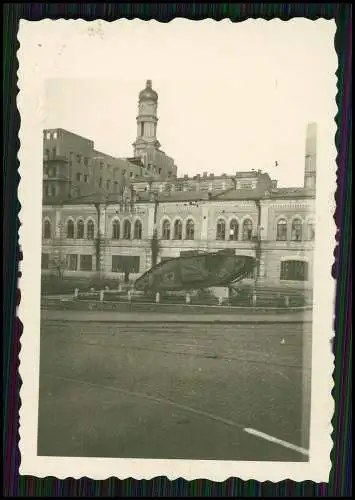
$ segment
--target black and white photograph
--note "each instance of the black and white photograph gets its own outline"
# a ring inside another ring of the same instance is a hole
[[[335,23],[324,20],[312,21],[300,18],[289,21],[250,20],[240,23],[176,19],[170,23],[121,20],[114,22],[70,20],[21,21],[19,32],[18,108],[21,116],[20,142],[20,242],[23,254],[19,316],[24,326],[21,354],[20,473],[37,476],[147,479],[158,476],[224,480],[231,476],[262,481],[286,479],[323,481],[329,476],[333,409],[331,340],[333,336],[334,295],[335,283],[331,275],[336,227],[333,219],[336,170],[335,126],[337,58],[334,47]]]

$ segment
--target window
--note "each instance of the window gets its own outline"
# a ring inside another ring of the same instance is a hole
[[[78,255],[74,254],[69,254],[71,255],[67,255],[67,266],[68,270],[72,271],[76,271],[78,267]]]
[[[129,175],[130,178],[134,177],[133,176],[133,172],[130,172]]]
[[[134,226],[134,239],[138,239],[138,240],[142,239],[142,224],[140,220],[136,220]]]
[[[304,261],[292,260],[288,260],[290,261],[285,261],[281,262],[280,280],[303,281],[308,281],[308,263]]]
[[[182,221],[180,220],[176,220],[174,224],[174,239],[177,240],[182,240]]]
[[[307,225],[307,240],[310,241],[314,241],[315,239],[315,224],[313,221],[309,221]]]
[[[77,239],[83,239],[84,237],[84,222],[81,220],[79,220],[77,224]]]
[[[118,192],[118,181],[115,181],[114,184],[114,191],[117,192]]]
[[[46,139],[49,140],[51,139],[51,134],[52,133],[48,132],[46,134]]]
[[[239,240],[238,239],[239,233],[239,224],[237,220],[235,219],[233,219],[230,223],[229,239],[235,241]]]
[[[43,232],[43,238],[46,239],[50,239],[51,237],[51,225],[50,221],[46,220],[44,221]]]
[[[77,157],[77,161],[80,165],[82,158],[83,157],[79,154],[77,154],[76,159]]]
[[[48,170],[48,177],[56,177],[56,167],[49,167]]]
[[[292,221],[291,236],[291,240],[294,241],[301,241],[302,239],[302,221],[299,219],[295,219]]]
[[[216,239],[219,240],[225,240],[226,232],[226,225],[224,220],[222,219],[221,219],[217,221]]]
[[[81,173],[77,173],[76,176],[76,180],[80,182],[81,180]]]
[[[252,238],[252,231],[253,227],[252,222],[250,219],[246,219],[243,223],[243,234],[242,232],[243,240],[246,241],[250,241]]]
[[[112,224],[112,239],[117,240],[120,238],[120,223],[118,220],[114,220]]]
[[[66,234],[67,232],[67,238],[69,239],[73,239],[74,237],[74,222],[71,220],[70,219],[67,223],[67,229]]]
[[[140,135],[143,136],[144,136],[144,122],[143,122],[139,125],[141,125],[141,130],[140,133],[141,131]]]
[[[139,273],[140,261],[140,256],[130,256],[112,255],[112,272],[127,273]]]
[[[277,224],[277,232],[276,237],[277,241],[286,241],[287,239],[287,223],[286,219],[280,219]]]
[[[110,188],[110,180],[107,180],[106,183],[106,187],[108,191]]]
[[[84,175],[84,182],[87,183],[88,181],[88,175]]]
[[[50,188],[50,196],[55,196],[56,194],[56,187],[52,185]]]
[[[190,219],[189,219],[186,224],[186,240],[194,240],[194,222]]]
[[[47,269],[49,268],[49,254],[45,253],[42,253],[41,260],[41,268],[46,270]]]
[[[102,162],[100,162],[99,166],[100,164],[100,170],[102,170],[104,166],[104,163]]]
[[[130,239],[131,235],[131,224],[129,220],[125,220],[124,223],[123,239]]]
[[[90,219],[87,223],[87,239],[92,240],[94,239],[94,233],[95,231],[94,226],[94,222],[91,220]]]
[[[58,136],[57,132],[54,132],[53,134],[53,138],[55,141],[58,137]]]
[[[102,177],[100,177],[99,180],[99,187],[102,187]]]
[[[167,220],[166,219],[163,223],[162,228],[162,239],[165,240],[170,240],[170,222]]]
[[[87,166],[88,166],[89,160],[86,156],[84,159],[84,165]]]
[[[83,271],[92,271],[92,255],[81,255],[80,258],[80,270]]]

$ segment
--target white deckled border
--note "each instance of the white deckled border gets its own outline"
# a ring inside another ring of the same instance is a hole
[[[21,179],[18,195],[21,205],[20,245],[23,252],[20,305],[18,315],[24,326],[19,370],[22,378],[20,420],[20,446],[21,457],[20,474],[40,477],[53,476],[62,479],[68,477],[79,478],[85,476],[95,479],[105,479],[110,477],[144,479],[165,475],[172,480],[180,477],[190,480],[202,478],[221,482],[232,476],[245,480],[272,481],[277,482],[288,478],[297,481],[310,480],[327,483],[331,466],[332,432],[331,420],[334,412],[334,402],[332,397],[334,360],[331,351],[333,332],[335,283],[331,276],[336,228],[334,220],[336,179],[335,117],[338,111],[335,100],[337,60],[335,49],[333,54],[334,74],[329,75],[334,91],[333,115],[327,127],[319,129],[319,140],[316,211],[317,231],[316,237],[315,264],[312,378],[312,404],[310,458],[309,463],[287,463],[253,462],[170,460],[42,457],[37,457],[37,430],[39,375],[41,234],[42,202],[42,135],[44,112],[45,78],[83,78],[94,77],[109,78],[114,70],[114,61],[104,58],[116,53],[113,49],[116,31],[131,29],[132,25],[138,30],[156,29],[161,24],[155,21],[123,20],[110,23],[103,21],[88,22],[81,20],[45,20],[37,22],[21,21],[19,31],[18,107],[21,117],[20,139],[21,143],[19,154]],[[172,29],[175,36],[197,22],[176,19],[166,25],[166,29]],[[218,23],[209,19],[197,23],[217,30],[227,28],[231,23],[228,19]],[[308,22],[328,24],[330,33],[334,40],[336,27],[334,21],[294,19],[287,23]],[[256,23],[281,23],[281,20],[266,21],[260,19],[245,21],[250,25]]]

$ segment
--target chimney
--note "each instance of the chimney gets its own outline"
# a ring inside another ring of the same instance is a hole
[[[317,123],[308,123],[306,132],[305,155],[305,159],[304,182],[304,187],[308,188],[315,189],[316,185],[316,164],[317,142]]]
[[[203,178],[206,178],[208,174],[207,172],[203,172]]]

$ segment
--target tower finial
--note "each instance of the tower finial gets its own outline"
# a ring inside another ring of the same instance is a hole
[[[152,80],[148,79],[146,82],[146,87],[151,88],[152,86]]]

